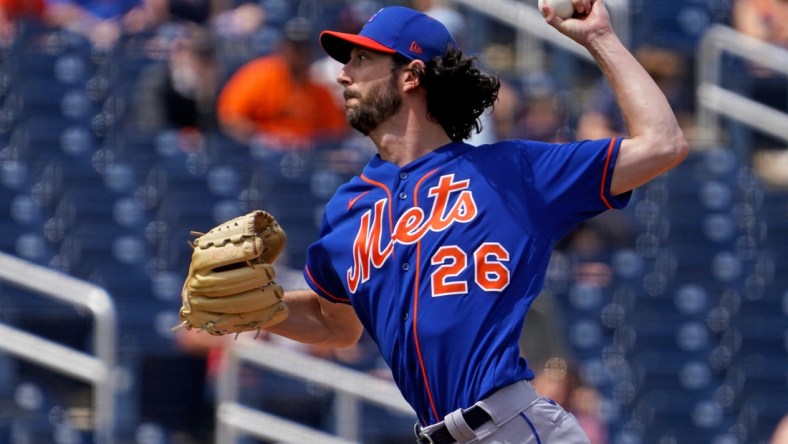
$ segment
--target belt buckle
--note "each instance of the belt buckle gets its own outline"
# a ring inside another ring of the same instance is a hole
[[[435,444],[433,438],[428,434],[424,432],[420,424],[416,423],[414,426],[414,431],[415,435],[419,438],[419,444]]]

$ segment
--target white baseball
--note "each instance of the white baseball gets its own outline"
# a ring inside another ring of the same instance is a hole
[[[572,2],[572,0],[538,0],[538,6],[541,12],[542,5],[546,4],[552,8],[555,12],[557,16],[564,19],[569,18],[573,16],[575,12]]]

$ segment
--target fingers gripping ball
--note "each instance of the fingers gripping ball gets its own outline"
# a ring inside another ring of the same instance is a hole
[[[572,17],[575,13],[574,4],[573,6],[572,0],[538,0],[538,6],[541,12],[542,6],[546,4],[555,11],[557,16],[566,19]]]
[[[273,216],[266,212],[258,210],[243,216],[230,220],[214,228],[205,234],[192,233],[199,236],[194,242],[189,272],[182,290],[182,307],[179,313],[182,322],[179,327],[202,329],[213,335],[253,331],[272,326],[286,319],[289,310],[283,300],[283,288],[274,282],[275,272],[271,264],[281,252],[286,242],[286,235]]]

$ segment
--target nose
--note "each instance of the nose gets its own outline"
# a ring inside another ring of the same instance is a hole
[[[340,70],[340,71],[336,78],[337,83],[338,83],[343,86],[348,86],[351,82],[351,80],[346,71],[344,67]]]

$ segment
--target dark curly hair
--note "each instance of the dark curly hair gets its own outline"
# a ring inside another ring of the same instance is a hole
[[[427,63],[424,71],[418,73],[427,92],[427,110],[430,118],[440,124],[451,139],[456,142],[467,139],[472,136],[472,131],[480,132],[482,128],[479,118],[486,108],[493,106],[497,99],[501,81],[495,76],[481,72],[476,66],[477,59],[473,57],[464,57],[462,51],[452,48],[442,57],[436,58]],[[395,56],[395,68],[408,63],[409,59]]]

